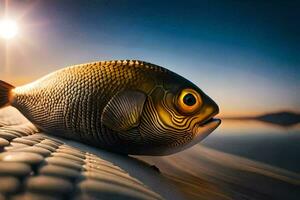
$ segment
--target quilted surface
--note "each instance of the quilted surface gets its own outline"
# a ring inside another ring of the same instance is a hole
[[[5,114],[1,121],[0,128],[0,199],[96,199],[163,199],[163,197],[139,180],[128,173],[127,169],[131,169],[130,165],[134,165],[146,169],[146,172],[140,171],[140,178],[144,180],[143,174],[151,173],[160,176],[158,172],[151,168],[151,166],[129,157],[110,153],[103,151],[74,142],[61,139],[38,132],[32,124],[28,123],[25,119],[12,117],[13,112],[9,112],[9,115]],[[158,178],[151,180],[162,181]],[[133,170],[139,170],[135,166]],[[121,163],[127,163],[127,166]]]

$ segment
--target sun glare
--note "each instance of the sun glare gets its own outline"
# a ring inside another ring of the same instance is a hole
[[[18,27],[16,22],[12,20],[6,19],[1,21],[0,22],[0,37],[1,37],[8,40],[9,39],[13,38],[17,35],[18,31]]]

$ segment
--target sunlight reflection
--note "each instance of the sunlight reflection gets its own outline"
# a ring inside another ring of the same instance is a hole
[[[293,126],[288,127],[284,127],[277,125],[256,120],[239,120],[223,119],[222,122],[221,126],[216,130],[216,132],[220,132],[228,134],[239,134],[244,133],[255,134],[259,132],[260,133],[268,133],[270,132],[279,134],[283,132],[283,130],[287,130],[290,132],[299,131],[300,129],[300,124],[297,124]],[[254,129],[256,130],[254,132],[253,128]]]

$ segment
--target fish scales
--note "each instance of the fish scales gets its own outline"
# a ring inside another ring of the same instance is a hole
[[[14,92],[18,94],[13,105],[21,105],[23,112],[29,113],[28,111],[34,107],[37,113],[34,113],[36,124],[43,124],[44,129],[48,131],[58,131],[57,127],[67,127],[69,131],[70,137],[79,137],[84,140],[86,136],[82,137],[86,129],[90,130],[89,135],[98,137],[101,133],[101,124],[99,124],[101,113],[103,109],[109,100],[115,93],[123,88],[131,88],[139,84],[143,81],[140,68],[138,70],[128,65],[129,61],[119,64],[116,62],[96,63],[80,65],[65,69],[50,75],[39,81],[32,83],[31,87],[19,87]],[[109,141],[109,135],[101,135],[106,139]],[[92,118],[88,116],[98,116],[98,118]],[[32,116],[26,116],[31,120]],[[130,77],[128,80],[124,77]],[[50,116],[51,120],[47,120]],[[71,135],[76,133],[79,135]],[[67,111],[65,108],[69,108]]]

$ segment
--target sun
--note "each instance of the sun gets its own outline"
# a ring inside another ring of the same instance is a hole
[[[0,37],[4,38],[2,39],[8,39],[6,40],[14,38],[17,35],[18,31],[18,27],[16,22],[12,20],[8,19],[3,19],[5,20],[0,21]]]

